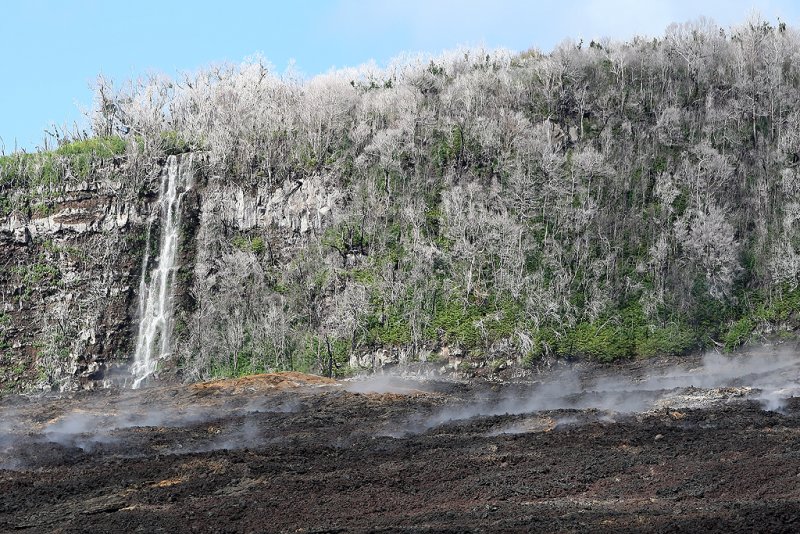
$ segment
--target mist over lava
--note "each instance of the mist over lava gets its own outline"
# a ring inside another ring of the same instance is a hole
[[[677,364],[639,377],[616,374],[613,368],[603,374],[588,377],[572,367],[548,373],[536,384],[516,384],[481,398],[469,400],[405,422],[397,422],[387,427],[387,435],[397,437],[422,432],[440,425],[480,417],[527,414],[560,410],[591,411],[594,415],[588,418],[563,420],[560,424],[573,424],[590,420],[613,421],[615,417],[665,408],[692,408],[740,400],[757,400],[765,410],[781,412],[788,399],[800,394],[800,356],[793,350],[762,349],[733,357],[712,352],[705,354],[697,366],[690,363]]]
[[[343,447],[364,436],[407,438],[440,427],[485,418],[486,436],[543,431],[595,422],[613,423],[635,414],[666,409],[694,409],[747,401],[758,402],[763,410],[782,412],[788,399],[800,393],[800,358],[794,350],[761,349],[733,357],[714,353],[661,368],[646,365],[636,372],[621,373],[614,367],[564,367],[543,372],[534,381],[473,387],[464,384],[462,393],[452,394],[459,383],[390,374],[376,374],[328,384],[315,391],[286,391],[270,394],[246,388],[237,393],[188,387],[158,388],[119,392],[111,397],[94,393],[56,400],[43,416],[36,400],[5,404],[0,421],[0,468],[24,469],[37,463],[29,459],[38,447],[57,446],[64,450],[59,454],[92,454],[128,456],[151,452],[180,453],[264,447],[283,441],[282,428],[286,417],[296,417],[313,427],[318,424],[315,412],[324,395],[366,403],[368,409],[377,409],[385,398],[427,398],[430,403],[412,410],[403,410],[382,420],[375,429],[342,424],[334,443]],[[166,433],[192,434],[192,441],[161,437]]]

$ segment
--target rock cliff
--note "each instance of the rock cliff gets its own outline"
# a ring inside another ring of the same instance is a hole
[[[159,206],[159,176],[167,162],[163,159],[148,166],[147,170],[129,168],[123,160],[96,171],[89,180],[66,182],[62,190],[48,198],[46,210],[14,209],[0,223],[0,296],[2,300],[0,342],[2,348],[0,387],[10,390],[95,388],[115,382],[128,383],[139,322],[138,293],[146,247],[152,247],[149,269],[157,259],[159,226],[156,217]],[[185,331],[193,327],[195,285],[214,281],[214,275],[219,269],[214,243],[228,240],[231,233],[258,231],[270,236],[270,254],[285,259],[293,243],[301,243],[305,235],[318,229],[333,210],[337,192],[327,189],[318,176],[272,188],[247,189],[217,175],[208,175],[202,154],[194,161],[195,186],[181,205],[181,227],[177,276],[170,291],[176,303],[175,313]],[[165,362],[159,372],[176,373],[175,362]],[[179,344],[191,336],[186,331],[174,343]],[[147,239],[148,221],[155,237]],[[133,188],[126,181],[142,185]]]
[[[754,20],[728,30],[706,23],[672,27],[655,41],[564,43],[550,53],[466,50],[425,59],[409,58],[387,67],[336,71],[305,81],[279,75],[257,57],[238,66],[206,69],[176,80],[158,76],[118,88],[106,81],[98,87],[91,134],[60,140],[56,150],[0,156],[1,366],[4,385],[82,388],[131,377],[125,367],[135,356],[142,290],[159,264],[164,165],[192,153],[192,186],[181,199],[174,261],[169,261],[170,315],[152,315],[172,327],[151,329],[148,345],[158,343],[169,356],[144,365],[147,377],[193,380],[280,370],[344,375],[352,368],[423,361],[469,373],[531,367],[552,358],[587,358],[605,362],[720,348],[729,350],[770,337],[796,337],[800,329],[800,75],[800,37],[795,29]]]

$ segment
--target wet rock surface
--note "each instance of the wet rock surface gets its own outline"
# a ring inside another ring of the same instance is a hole
[[[627,379],[613,383],[598,377],[602,370],[585,368],[573,376],[581,386],[574,391],[560,372],[540,376],[536,381],[508,385],[389,378],[336,382],[296,374],[272,375],[186,386],[153,387],[136,391],[93,391],[55,397],[7,397],[0,402],[0,531],[45,532],[190,532],[476,530],[591,531],[796,531],[800,526],[800,401],[790,393],[798,378],[796,361],[788,360],[769,374],[781,376],[784,395],[775,411],[765,409],[764,380],[740,373],[725,387],[666,383],[681,373],[661,374],[663,388],[650,387],[639,362],[614,372]],[[610,391],[624,390],[647,400],[631,409],[604,405]],[[699,384],[700,371],[689,364],[685,374]]]

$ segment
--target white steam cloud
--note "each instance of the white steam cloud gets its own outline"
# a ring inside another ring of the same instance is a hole
[[[582,377],[576,369],[568,369],[548,375],[542,384],[507,389],[501,393],[456,406],[448,406],[430,415],[388,426],[384,435],[396,437],[419,433],[438,426],[479,417],[529,414],[559,410],[591,410],[596,414],[592,420],[613,420],[614,416],[667,408],[701,408],[743,399],[760,401],[763,410],[782,411],[788,398],[800,395],[800,358],[796,352],[782,351],[767,353],[754,353],[735,357],[711,353],[704,356],[699,366],[677,365],[641,378],[634,378],[611,374],[594,377]],[[517,427],[512,427],[503,432],[517,433],[531,424],[535,427],[538,423],[523,422]],[[578,421],[556,420],[553,425],[573,424]]]
[[[344,393],[332,391],[329,397],[303,396],[294,391],[271,394],[219,395],[187,390],[143,390],[134,394],[126,392],[116,397],[77,396],[57,399],[18,399],[0,404],[0,469],[20,469],[66,461],[79,461],[86,453],[114,455],[200,451],[256,447],[286,440],[309,423],[316,425],[325,420],[312,412],[322,406],[332,414],[330,421],[342,421],[336,417],[337,401],[348,402],[346,394],[425,395],[425,401],[395,405],[393,418],[365,426],[355,421],[350,429],[331,433],[333,442],[342,447],[363,435],[380,435],[400,438],[479,417],[514,416],[509,420],[479,422],[488,436],[545,431],[595,421],[613,421],[631,414],[655,410],[716,407],[730,402],[757,401],[765,411],[784,411],[789,398],[800,396],[800,356],[792,351],[755,352],[735,357],[711,354],[658,370],[658,360],[645,363],[636,377],[636,366],[622,368],[576,367],[546,373],[538,383],[506,384],[496,388],[408,379],[390,375],[377,375],[345,381]],[[131,429],[147,427],[156,431],[140,432]],[[160,432],[163,427],[174,432]],[[373,402],[394,402],[388,399]]]

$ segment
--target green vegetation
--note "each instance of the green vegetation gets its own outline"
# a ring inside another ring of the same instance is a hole
[[[267,248],[264,240],[261,236],[249,237],[242,235],[236,235],[232,241],[232,245],[239,250],[246,252],[251,252],[259,256],[265,253]]]
[[[75,141],[62,145],[56,150],[56,154],[67,158],[72,175],[81,179],[85,179],[89,177],[95,162],[121,155],[125,153],[127,143],[118,136],[98,137]]]
[[[43,151],[31,153],[19,152],[0,157],[0,217],[9,214],[13,208],[23,210],[30,209],[35,216],[46,216],[50,214],[49,199],[60,193],[67,180],[86,180],[102,162],[125,153],[127,142],[118,136],[89,138],[66,143],[53,151]]]
[[[36,262],[36,263],[14,267],[11,268],[11,272],[19,277],[22,283],[26,287],[26,291],[32,290],[34,286],[38,286],[45,282],[50,283],[56,282],[60,276],[59,270],[55,267],[44,262]]]
[[[466,358],[490,360],[506,352],[533,363],[543,357],[583,357],[605,362],[721,347],[733,350],[769,332],[791,332],[800,328],[800,122],[799,34],[755,19],[726,31],[705,21],[674,26],[661,38],[587,45],[566,42],[549,54],[466,51],[379,72],[331,72],[305,84],[285,79],[257,60],[239,67],[202,71],[177,84],[160,76],[120,91],[101,87],[103,133],[129,129],[122,139],[99,136],[40,154],[17,154],[0,159],[0,211],[18,202],[31,212],[48,213],[48,186],[55,190],[64,178],[90,175],[102,159],[125,152],[140,201],[147,198],[146,179],[164,156],[202,149],[201,178],[225,193],[224,210],[242,198],[276,210],[274,228],[241,230],[229,211],[207,226],[208,253],[201,264],[209,276],[179,276],[193,302],[177,337],[189,373],[202,376],[284,369],[341,372],[350,356],[385,350],[418,354],[458,348]],[[56,273],[33,269],[15,274],[25,280],[56,278]]]
[[[73,141],[62,145],[55,151],[56,154],[69,157],[84,156],[91,156],[95,158],[104,159],[112,158],[124,154],[127,146],[127,142],[119,136],[109,136],[105,137],[96,137]]]
[[[173,130],[169,130],[162,133],[160,137],[160,149],[167,155],[176,155],[188,152],[191,150],[191,144],[183,137],[181,133]]]
[[[20,152],[0,157],[0,190],[8,190],[20,188],[25,189],[43,186],[51,186],[56,185],[65,172],[60,159],[52,152],[24,153]]]
[[[48,252],[55,255],[66,255],[75,260],[82,260],[87,258],[87,255],[84,251],[77,247],[69,245],[61,245],[57,244],[51,239],[45,239],[41,244],[43,249]]]
[[[245,337],[244,346],[234,354],[230,354],[225,358],[215,358],[209,370],[209,376],[216,378],[232,378],[254,374],[272,372],[279,368],[302,372],[316,372],[322,374],[329,374],[333,377],[345,377],[353,373],[349,366],[349,353],[350,349],[348,341],[340,338],[327,339],[312,335],[305,336],[298,346],[296,351],[282,368],[264,356],[270,351],[259,350],[253,343],[252,336],[248,333]]]

